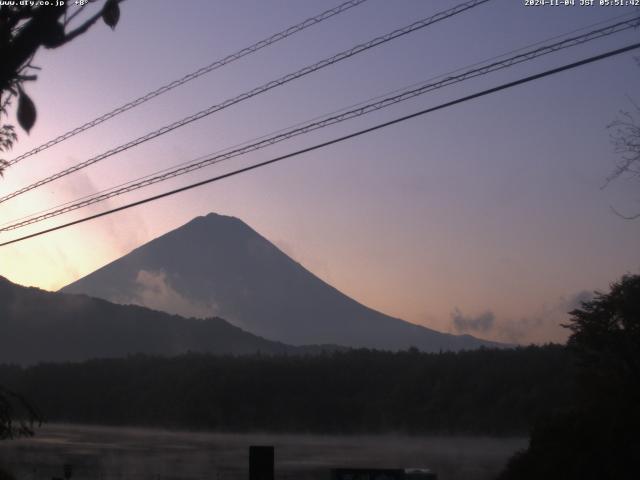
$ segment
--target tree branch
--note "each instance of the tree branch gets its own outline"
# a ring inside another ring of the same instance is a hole
[[[66,19],[64,23],[65,27],[77,16],[84,10],[87,5],[88,4],[83,4],[85,5],[80,6],[75,12]]]
[[[81,25],[75,29],[65,35],[65,38],[63,44],[65,44],[72,40],[78,36],[83,34],[97,21],[101,18],[104,12],[108,2],[105,3],[99,12],[98,12],[87,20]],[[117,4],[121,3],[125,0],[115,0]],[[80,12],[76,12],[75,15]]]
[[[72,31],[65,34],[65,38],[62,44],[65,44],[72,40],[78,36],[86,32],[95,22],[101,18],[103,9],[102,9],[86,21],[81,25]]]
[[[612,206],[610,206],[610,208],[613,212],[613,213],[622,218],[626,220],[634,220],[640,218],[640,213],[630,216],[623,215]]]

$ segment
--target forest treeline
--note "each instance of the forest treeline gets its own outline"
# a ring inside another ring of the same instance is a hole
[[[175,357],[137,355],[119,359],[90,360],[80,363],[44,364],[28,367],[0,365],[0,383],[27,397],[47,421],[118,425],[132,425],[229,431],[254,431],[340,433],[363,433],[368,432],[518,434],[527,433],[535,421],[571,406],[574,394],[572,358],[563,346],[549,345],[503,350],[484,349],[454,353],[422,353],[414,349],[397,353],[368,350],[355,350],[311,356],[218,356],[192,353]]]

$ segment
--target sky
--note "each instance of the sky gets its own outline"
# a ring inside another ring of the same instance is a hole
[[[601,188],[617,162],[606,126],[640,99],[638,50],[471,101],[229,179],[64,230],[0,248],[0,274],[18,283],[54,291],[198,216],[213,212],[240,218],[313,273],[356,300],[387,314],[442,331],[524,344],[566,340],[566,312],[625,274],[640,272],[640,220],[627,221],[612,213],[611,207],[628,214],[640,212],[640,183],[625,177]],[[246,141],[383,94],[621,15],[640,12],[632,7],[569,6],[524,6],[524,1],[495,0],[236,105],[0,205],[0,224],[5,222]],[[129,0],[121,5],[121,19],[114,32],[102,22],[64,48],[40,51],[33,62],[43,70],[25,88],[37,105],[38,121],[29,136],[23,131],[8,160],[143,94],[338,4],[340,0],[237,0],[233,2]],[[0,183],[2,195],[203,109],[351,47],[459,4],[448,0],[369,0],[364,4],[200,78],[9,168]],[[506,82],[638,41],[640,30],[636,29],[549,55],[531,62],[442,89],[367,116],[337,125],[69,214],[0,236],[4,241],[274,157]]]

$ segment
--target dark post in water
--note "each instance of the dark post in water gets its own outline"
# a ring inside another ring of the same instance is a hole
[[[274,446],[250,446],[249,449],[249,480],[274,480]]]

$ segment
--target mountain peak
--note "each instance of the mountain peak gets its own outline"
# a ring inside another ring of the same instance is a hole
[[[240,219],[215,213],[195,218],[184,225],[153,240],[121,258],[64,288],[67,293],[81,293],[121,303],[132,303],[187,316],[215,315],[226,319],[237,326],[263,337],[295,345],[314,344],[327,344],[396,350],[415,346],[426,351],[455,350],[498,345],[471,337],[445,334],[389,316],[360,304],[326,283],[294,261]]]
[[[248,225],[238,218],[233,216],[224,215],[213,212],[204,215],[195,217],[190,221],[174,230],[172,232],[178,232],[188,227],[195,226],[214,227],[224,229],[233,225],[237,227],[242,226],[249,229]]]
[[[227,215],[219,214],[215,212],[211,212],[204,216],[197,217],[195,218],[200,218],[204,219],[208,221],[229,221],[227,220],[234,221],[242,221],[236,217]]]

